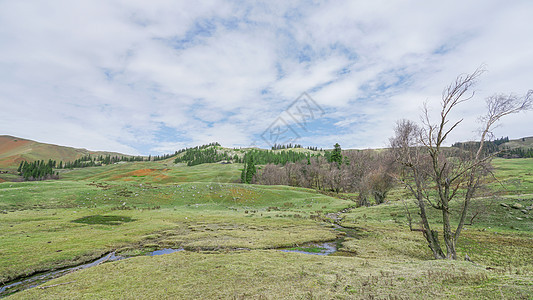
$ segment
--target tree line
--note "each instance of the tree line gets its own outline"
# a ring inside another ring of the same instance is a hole
[[[32,162],[22,161],[19,166],[17,170],[20,176],[22,176],[24,180],[31,180],[29,181],[37,180],[54,179],[58,179],[58,173],[53,170],[56,166],[56,161],[50,160],[46,163],[42,160]]]
[[[217,148],[211,146],[219,146],[218,142],[206,145],[189,148],[177,152],[180,153],[186,152],[182,155],[175,158],[174,163],[186,162],[188,166],[192,166],[207,163],[215,163],[225,161],[236,163],[247,163],[251,160],[253,160],[254,164],[266,164],[270,163],[279,164],[284,164],[290,162],[296,162],[305,159],[309,159],[314,156],[319,156],[322,154],[315,154],[308,152],[302,152],[290,150],[277,151],[269,150],[261,150],[253,149],[249,150],[243,155],[233,154],[224,150],[217,149]],[[234,149],[234,151],[241,151],[238,149]]]
[[[509,138],[507,137],[504,137],[497,139],[490,141],[491,140],[484,141],[482,149],[482,153],[486,155],[494,153],[499,152],[500,150],[499,146],[507,142],[509,142]],[[472,142],[457,142],[453,144],[452,143],[452,147],[459,148],[466,151],[474,151],[480,148],[480,142],[474,141],[470,141]]]
[[[64,163],[61,160],[57,168],[62,169],[66,169],[81,168],[99,166],[112,164],[123,161],[126,162],[144,161],[146,159],[141,156],[113,156],[109,155],[103,156],[104,155],[96,156],[92,156],[89,154],[73,161],[69,161]]]
[[[301,144],[294,144],[290,143],[288,144],[283,145],[281,144],[274,144],[271,148],[271,150],[292,149],[290,148],[303,148]],[[319,151],[318,147],[308,146],[304,148],[310,150],[315,151]],[[322,151],[322,148],[319,150]]]
[[[171,158],[172,157],[177,155],[178,153],[178,151],[174,151],[176,152],[172,154],[156,155],[155,156],[149,155],[147,160],[150,161],[159,161]]]
[[[193,166],[206,163],[214,163],[222,161],[227,161],[240,162],[240,157],[236,154],[233,156],[225,151],[219,151],[214,147],[210,148],[200,147],[196,147],[187,149],[183,155],[178,157],[174,161],[174,163],[186,162],[188,166]]]
[[[501,151],[501,152],[497,154],[498,157],[507,158],[533,158],[533,148],[526,148],[528,149],[520,148],[516,148],[512,149],[505,149]]]
[[[327,151],[325,155],[308,156],[292,161],[268,162],[251,175],[248,170],[254,170],[249,160],[244,170],[245,174],[241,176],[242,182],[269,185],[285,185],[309,188],[325,191],[339,192],[357,192],[359,196],[357,201],[359,206],[369,206],[373,197],[375,204],[380,204],[384,202],[389,191],[393,188],[394,180],[390,174],[393,170],[394,166],[392,158],[388,151],[360,150],[343,151],[337,142],[332,151]],[[254,157],[251,162],[260,164]]]
[[[312,157],[321,154],[313,154],[309,152],[302,152],[290,150],[285,151],[275,152],[271,150],[259,150],[253,149],[247,152],[246,152],[244,160],[252,158],[255,164],[267,164],[271,163],[276,164],[285,164],[289,162],[295,162],[306,159],[310,159]]]
[[[533,148],[512,148],[514,149],[505,148],[501,149],[500,145],[509,142],[509,137],[501,137],[503,138],[496,139],[492,141],[484,141],[482,149],[482,154],[487,155],[494,154],[498,157],[510,159],[513,158],[533,158]],[[451,146],[467,151],[472,151],[477,150],[480,146],[480,142],[456,142]]]

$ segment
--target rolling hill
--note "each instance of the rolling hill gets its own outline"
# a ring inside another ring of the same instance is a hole
[[[86,149],[82,149],[43,143],[6,135],[0,135],[0,168],[10,168],[18,166],[20,162],[25,160],[27,161],[46,160],[50,159],[58,161],[73,161],[88,154],[95,155],[130,156],[114,152],[96,151],[91,151]]]
[[[505,143],[500,146],[500,149],[512,149],[519,148],[526,149],[533,148],[533,137],[522,137],[524,138],[515,139]]]

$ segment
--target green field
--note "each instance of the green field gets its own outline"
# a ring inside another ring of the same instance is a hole
[[[398,188],[392,192],[388,203],[378,206],[356,208],[339,216],[342,229],[332,225],[327,215],[354,206],[354,202],[318,193],[313,190],[281,186],[244,185],[239,183],[241,164],[206,164],[190,167],[170,161],[123,163],[106,166],[61,171],[61,180],[34,182],[0,182],[0,281],[5,283],[39,272],[73,266],[96,259],[112,251],[132,258],[103,264],[66,275],[43,284],[44,289],[34,288],[11,295],[13,299],[132,298],[182,298],[277,299],[281,298],[314,299],[458,298],[502,298],[529,299],[533,297],[533,219],[530,211],[511,208],[514,203],[525,208],[533,204],[533,159],[494,160],[495,179],[487,178],[484,196],[474,200],[469,218],[476,215],[463,233],[458,245],[461,258],[467,255],[475,262],[433,260],[421,234],[409,231],[404,202],[416,218],[415,206],[404,189]],[[339,251],[328,256],[280,252],[280,248],[305,249],[312,253],[320,251],[314,243],[334,241]],[[165,248],[182,248],[186,251],[151,257],[144,253]],[[437,224],[440,218],[436,211],[430,211],[430,218]],[[451,213],[459,210],[457,203]]]

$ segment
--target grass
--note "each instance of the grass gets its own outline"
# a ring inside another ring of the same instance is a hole
[[[138,183],[154,183],[163,184],[179,182],[210,182],[231,183],[240,182],[240,174],[243,164],[228,164],[226,165],[217,163],[196,165],[198,166],[188,167],[184,164],[180,164],[176,167],[172,162],[162,162],[117,163],[116,164],[98,167],[93,167],[70,170],[62,170],[60,177],[64,180],[72,181],[77,180],[104,181],[122,181]]]
[[[498,159],[494,161],[495,177],[501,182],[512,182],[520,180],[522,188],[513,190],[508,184],[505,189],[498,182],[488,182],[489,188],[500,187],[499,195],[473,199],[467,217],[467,224],[457,243],[459,257],[464,258],[467,254],[474,262],[493,268],[496,272],[533,275],[533,257],[530,252],[533,242],[533,214],[531,210],[514,209],[510,206],[516,203],[521,204],[524,208],[533,205],[533,195],[528,184],[532,179],[530,171],[533,171],[533,159],[516,159],[510,160]],[[392,201],[383,205],[355,209],[344,215],[343,225],[356,228],[361,232],[358,239],[348,239],[342,244],[345,250],[357,253],[358,257],[378,259],[393,259],[398,261],[429,260],[431,256],[422,234],[411,232],[408,227],[406,210],[403,201]],[[440,211],[427,207],[428,218],[434,229],[439,230],[442,237],[442,217]],[[453,201],[451,205],[452,226],[456,226],[459,214],[462,207],[460,201]],[[420,227],[414,200],[405,200],[413,219],[415,227]],[[394,193],[400,194],[401,190]]]
[[[0,226],[0,281],[8,281],[14,278],[45,270],[72,265],[89,260],[116,249],[182,247],[189,249],[212,249],[245,248],[260,249],[285,247],[307,242],[335,239],[336,233],[316,222],[309,220],[308,216],[319,211],[332,211],[339,210],[349,205],[348,201],[315,194],[308,190],[278,186],[266,187],[211,183],[186,183],[178,185],[141,185],[122,182],[96,183],[81,181],[48,181],[40,182],[0,183],[0,210],[4,212]]]
[[[510,195],[533,194],[533,158],[515,159],[503,159],[494,159],[492,164],[495,168],[495,176],[498,181],[493,181],[490,185],[492,192],[497,192],[501,195]]]
[[[1,226],[0,249],[2,256],[0,263],[1,281],[8,281],[16,277],[50,269],[73,265],[93,259],[113,250],[126,251],[145,248],[151,250],[167,248],[184,248],[188,250],[218,250],[242,248],[253,249],[263,249],[288,247],[309,242],[333,240],[337,234],[331,229],[306,219],[249,217],[233,212],[217,212],[184,210],[176,211],[169,209],[142,211],[138,210],[118,211],[113,212],[121,222],[109,222],[104,218],[94,219],[94,213],[98,211],[100,215],[104,214],[104,210],[94,210],[52,209],[45,212],[35,211],[21,211],[5,215]],[[80,219],[85,220],[89,219],[91,223],[79,223]],[[76,216],[91,214],[81,218]],[[125,223],[121,220],[133,220]]]
[[[88,216],[73,220],[72,222],[77,223],[91,224],[108,225],[120,225],[124,223],[129,222],[136,221],[130,217],[123,216],[109,215],[90,215],[92,216]]]
[[[208,164],[191,167],[176,165],[169,161],[131,163],[63,171],[59,181],[0,183],[0,281],[5,282],[21,276],[89,261],[111,251],[130,256],[165,248],[183,248],[187,251],[155,257],[138,257],[102,265],[67,275],[49,282],[44,285],[65,284],[43,289],[32,289],[9,296],[16,299],[101,298],[248,298],[269,299],[274,298],[364,299],[387,298],[531,298],[533,263],[531,248],[533,241],[532,215],[509,207],[516,202],[525,207],[533,204],[531,177],[533,160],[495,160],[496,176],[501,182],[520,182],[519,188],[503,188],[495,182],[487,182],[488,187],[498,192],[497,196],[474,199],[469,219],[477,213],[472,225],[467,226],[458,243],[459,256],[467,254],[476,264],[459,261],[433,261],[422,234],[409,231],[402,199],[408,194],[399,188],[391,192],[390,202],[383,205],[355,209],[342,215],[344,229],[336,230],[322,219],[324,215],[351,206],[353,202],[317,193],[312,190],[282,186],[238,185],[241,165]],[[272,249],[285,248],[320,252],[321,248],[301,245],[335,240],[341,250],[330,257],[281,252]],[[439,226],[439,211],[429,210],[430,221]],[[414,202],[407,200],[412,215],[416,216]],[[451,216],[456,216],[460,206],[454,202]]]
[[[387,298],[402,299],[443,298],[453,297],[462,298],[527,298],[533,295],[527,283],[516,279],[505,279],[484,269],[465,262],[429,261],[398,263],[350,257],[324,257],[275,251],[243,251],[221,254],[208,254],[189,252],[180,252],[158,257],[141,257],[106,264],[67,275],[46,284],[66,284],[45,289],[32,289],[14,295],[13,299],[78,299],[82,298],[189,299],[332,299],[336,298],[347,299],[383,299]]]

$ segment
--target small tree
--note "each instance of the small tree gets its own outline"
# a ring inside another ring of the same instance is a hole
[[[251,154],[250,157],[247,163],[246,172],[246,183],[250,184],[251,183],[252,183],[253,178],[256,173],[256,168],[253,156]]]
[[[241,172],[241,183],[246,183],[246,177],[247,163],[246,165],[247,161],[246,156],[245,154],[243,161],[243,168]]]
[[[380,204],[384,203],[388,193],[394,186],[394,180],[389,171],[383,166],[378,166],[375,170],[371,171],[368,175],[368,182],[370,191],[375,200],[376,204]]]
[[[343,158],[342,155],[341,151],[341,147],[337,142],[334,146],[334,147],[330,160],[332,162],[336,162],[339,167],[342,163]]]
[[[458,105],[473,98],[473,93],[467,94],[479,76],[483,73],[483,69],[478,68],[474,73],[460,76],[444,90],[441,102],[440,119],[434,124],[430,119],[428,109],[424,105],[423,124],[419,126],[412,122],[404,120],[397,123],[395,130],[395,135],[391,140],[391,147],[394,152],[396,161],[401,165],[398,179],[411,191],[416,200],[422,225],[422,230],[435,259],[457,259],[456,244],[464,225],[470,202],[479,186],[480,181],[487,172],[493,154],[484,154],[483,149],[485,141],[491,134],[491,130],[498,121],[504,116],[530,108],[532,91],[528,92],[524,98],[513,95],[495,95],[486,99],[487,109],[487,114],[481,118],[483,125],[481,129],[479,148],[474,151],[467,151],[459,149],[452,151],[446,151],[443,146],[449,134],[460,124],[462,120],[451,122],[450,114]],[[442,249],[438,235],[429,222],[427,215],[427,205],[441,212],[443,238],[446,249],[446,254]],[[458,225],[453,231],[451,224],[450,202],[458,199],[460,194],[462,199],[461,209],[457,221]]]
[[[249,184],[252,183],[254,175],[256,174],[256,169],[253,154],[252,156],[249,152],[245,157],[244,167],[241,173],[241,182]]]

